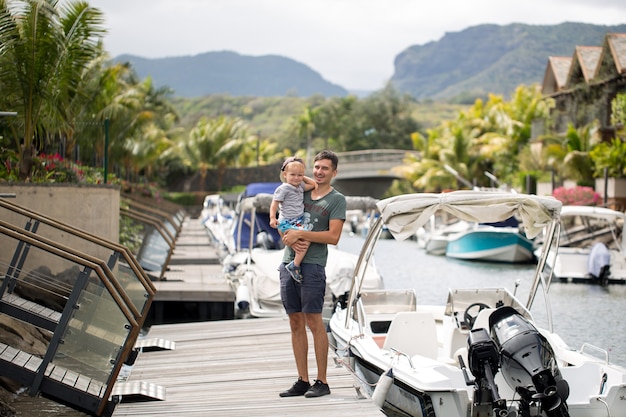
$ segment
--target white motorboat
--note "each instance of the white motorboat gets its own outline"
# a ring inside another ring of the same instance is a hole
[[[550,251],[547,265],[553,267],[552,279],[561,282],[588,283],[595,283],[605,285],[609,283],[626,283],[626,235],[624,231],[626,217],[625,213],[602,207],[588,206],[569,206],[563,206],[561,213],[561,221],[562,225],[560,238],[558,242],[558,252]]]
[[[441,256],[445,255],[448,244],[448,242],[460,233],[471,229],[473,224],[460,220],[447,223],[437,223],[437,215],[432,215],[428,224],[428,228],[422,227],[418,230],[417,235],[418,245],[424,248],[425,252],[429,254]]]
[[[280,286],[278,268],[282,260],[284,246],[277,231],[269,226],[269,210],[273,195],[269,193],[279,184],[256,183],[249,187],[238,203],[236,223],[234,230],[236,249],[222,260],[224,275],[236,294],[235,307],[235,316],[239,318],[250,317],[281,317],[286,315],[280,297]],[[329,244],[326,269],[327,285],[324,317],[328,320],[333,310],[335,303],[349,291],[352,279],[352,274],[359,256],[341,250]],[[383,287],[383,280],[374,266],[365,278],[364,288],[379,289]],[[350,209],[363,208],[369,204],[368,199],[360,198],[349,198],[346,203]]]
[[[203,202],[203,206],[200,217],[202,223],[206,229],[207,233],[211,239],[211,243],[218,252],[219,259],[222,260],[226,255],[234,250],[234,241],[232,233],[232,229],[234,221],[234,210],[226,205],[222,197],[218,194],[211,194],[206,196]]]
[[[518,194],[472,191],[458,191],[444,194],[416,194],[394,197],[378,202],[381,217],[372,227],[362,248],[347,303],[336,308],[329,325],[339,361],[351,370],[364,391],[389,415],[441,417],[567,417],[626,416],[626,368],[610,363],[608,352],[587,343],[578,350],[571,349],[553,330],[548,292],[550,277],[543,274],[547,253],[542,254],[531,280],[527,302],[522,302],[515,293],[505,288],[463,288],[463,277],[459,277],[459,286],[442,295],[442,305],[418,305],[415,289],[367,291],[359,286],[374,251],[384,223],[397,240],[409,238],[437,210],[445,210],[468,222],[501,221],[515,214],[520,218],[528,235],[532,238],[546,228],[546,252],[559,234],[561,202],[553,198]],[[535,298],[543,298],[545,311],[530,313]],[[537,322],[532,314],[541,317]]]

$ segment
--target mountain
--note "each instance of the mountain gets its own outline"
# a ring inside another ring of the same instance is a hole
[[[458,32],[447,33],[440,40],[420,45],[411,46],[397,56],[394,62],[395,70],[391,80],[397,90],[419,98],[447,99],[465,94],[475,96],[493,93],[508,97],[519,84],[529,85],[542,83],[549,56],[573,56],[576,46],[601,46],[607,32],[626,33],[626,24],[609,26],[567,22],[557,25],[537,25],[517,24],[501,25],[487,24],[474,26]]]
[[[492,93],[509,97],[520,84],[529,85],[542,83],[549,56],[573,56],[576,46],[601,46],[607,32],[626,33],[626,24],[609,26],[567,22],[557,25],[530,25],[517,23],[506,25],[485,24],[471,27],[461,31],[447,33],[439,40],[411,46],[395,57],[394,64],[395,69],[390,81],[399,92],[409,94],[417,98],[450,99],[467,97],[471,102],[476,97]],[[349,93],[345,88],[329,82],[308,66],[286,57],[274,55],[258,56],[245,56],[234,52],[223,51],[202,53],[198,55],[149,59],[131,55],[122,55],[115,58],[116,62],[130,62],[140,78],[151,76],[156,86],[167,86],[173,89],[175,97],[190,98],[222,93],[234,96],[271,97],[294,96],[306,97],[317,94],[325,96],[344,96]],[[349,92],[364,97],[367,92]]]
[[[236,96],[253,96],[264,97],[292,95],[306,97],[317,94],[328,96],[344,96],[349,93],[342,87],[324,80],[321,75],[305,65],[289,58],[273,55],[257,56],[246,56],[230,51],[219,52],[209,52],[193,56],[170,57],[150,59],[132,55],[120,55],[113,61],[130,63],[141,79],[150,76],[157,87],[166,86],[174,90],[174,95],[182,97],[197,97],[221,93]]]

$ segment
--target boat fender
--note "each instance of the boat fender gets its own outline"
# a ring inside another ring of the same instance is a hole
[[[236,297],[235,304],[239,310],[247,310],[249,306],[249,288],[245,285],[239,285],[236,292]]]
[[[354,370],[356,366],[356,357],[351,348],[348,348],[346,355],[348,358],[348,363],[351,370]]]
[[[373,401],[378,407],[382,409],[385,402],[385,400],[393,382],[393,372],[391,367],[386,372],[381,375],[377,383],[372,396]]]

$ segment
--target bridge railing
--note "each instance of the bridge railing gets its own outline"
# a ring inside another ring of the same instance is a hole
[[[372,149],[366,150],[344,152],[337,153],[341,165],[385,162],[401,165],[405,157],[409,154],[413,154],[418,155],[417,151],[390,149]]]

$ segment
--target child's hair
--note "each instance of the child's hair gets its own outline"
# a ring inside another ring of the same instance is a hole
[[[301,158],[293,156],[288,158],[286,158],[281,167],[281,171],[283,171],[286,169],[287,165],[293,162],[298,162],[304,165],[304,161]]]

